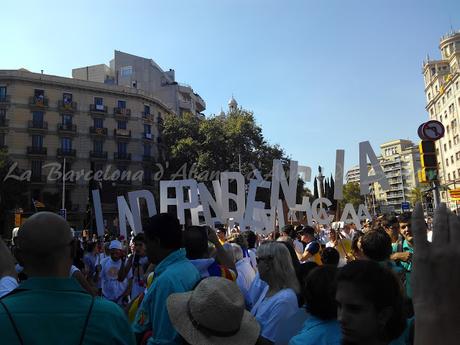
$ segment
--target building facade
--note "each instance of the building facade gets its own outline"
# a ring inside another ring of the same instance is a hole
[[[379,183],[375,182],[371,187],[371,191],[373,195],[374,208],[380,208],[381,211],[401,213],[402,209],[401,203],[405,202],[409,202],[413,188],[419,188],[418,175],[420,168],[420,156],[418,148],[412,141],[407,140],[397,139],[380,145],[381,150],[381,154],[378,158],[379,162],[390,185],[390,190],[384,191]],[[375,174],[372,168],[371,174]],[[415,205],[410,205],[411,209]]]
[[[141,57],[119,51],[114,51],[114,59],[110,61],[110,67],[104,64],[72,69],[72,78],[122,86],[137,89],[152,95],[160,100],[169,107],[169,111],[179,116],[187,112],[200,116],[205,116],[201,113],[206,109],[206,104],[199,94],[194,91],[190,85],[179,83],[175,81],[175,71],[171,69],[169,71],[165,71],[151,59]]]
[[[130,190],[141,189],[153,189],[152,169],[161,151],[161,127],[164,116],[171,113],[169,106],[158,99],[138,89],[29,72],[25,70],[0,70],[0,145],[8,150],[8,156],[21,170],[30,172],[30,177],[27,181],[27,198],[30,202],[19,206],[26,211],[33,211],[32,199],[42,202],[48,208],[55,211],[60,208],[65,189],[65,203],[70,222],[80,227],[87,208],[90,189],[94,188],[94,182],[101,190],[103,211],[107,214],[115,214],[116,195]],[[64,172],[64,160],[66,176],[65,188],[59,174]],[[111,181],[94,181],[91,177],[99,171],[98,179]]]
[[[439,48],[441,52],[441,59],[432,61],[429,57],[423,64],[423,70],[426,100],[426,109],[429,115],[429,119],[441,121],[445,128],[445,136],[436,142],[436,151],[438,164],[439,178],[442,187],[441,196],[442,201],[449,203],[452,209],[456,209],[456,204],[450,200],[447,190],[460,187],[460,140],[459,121],[460,91],[459,86],[460,80],[459,76],[460,54],[460,32],[453,32],[441,38]]]

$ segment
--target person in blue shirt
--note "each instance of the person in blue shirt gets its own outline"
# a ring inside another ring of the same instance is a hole
[[[200,274],[193,264],[187,259],[185,250],[182,246],[182,231],[177,217],[171,214],[163,213],[151,217],[144,228],[147,255],[152,263],[157,265],[155,269],[153,283],[149,288],[137,312],[132,327],[138,341],[148,338],[147,345],[162,344],[182,344],[182,340],[173,326],[169,317],[166,306],[167,299],[171,294],[190,291],[200,282]]]
[[[331,265],[324,265],[313,269],[309,274],[305,281],[304,296],[306,303],[306,309],[310,316],[306,320],[300,333],[295,336],[290,340],[289,345],[341,345],[341,333],[340,326],[337,320],[337,308],[335,300],[336,286],[335,279],[337,268]]]

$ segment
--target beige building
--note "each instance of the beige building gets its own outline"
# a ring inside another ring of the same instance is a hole
[[[62,188],[62,180],[56,178],[65,159],[68,180],[65,184],[65,204],[70,221],[81,227],[88,202],[89,190],[95,183],[102,188],[103,211],[109,214],[115,210],[116,195],[130,190],[143,188],[152,189],[153,182],[152,173],[156,158],[161,152],[161,128],[162,118],[171,111],[167,105],[157,98],[138,89],[29,72],[25,70],[0,70],[0,146],[7,147],[9,156],[20,168],[30,172],[30,178],[27,183],[28,202],[22,206],[26,212],[33,210],[31,199],[41,201],[48,208],[55,210],[61,208]],[[78,180],[75,172],[85,173],[99,171],[104,173],[104,178],[114,181],[94,182],[82,175]],[[124,174],[125,178],[117,178],[118,174]],[[111,217],[107,217],[109,225]]]
[[[155,96],[170,108],[170,111],[180,116],[185,112],[189,112],[198,116],[205,116],[201,113],[206,109],[206,104],[199,94],[194,91],[190,85],[178,83],[175,79],[175,71],[171,69],[169,71],[165,71],[157,64],[153,60],[118,51],[115,51],[109,66],[103,64],[73,69],[72,74],[73,78],[78,79],[122,86],[130,88],[134,88]]]
[[[418,176],[418,170],[420,170],[420,155],[417,147],[412,141],[399,139],[388,142],[380,145],[381,150],[381,154],[378,159],[388,180],[390,187],[389,191],[384,191],[379,183],[374,183],[371,187],[371,192],[373,193],[374,199],[375,207],[383,206],[381,210],[384,208],[397,213],[401,213],[401,202],[409,202],[412,189],[419,187]],[[372,168],[371,174],[375,174]]]
[[[441,59],[437,60],[432,60],[428,58],[424,61],[423,68],[425,87],[425,92],[427,104],[426,109],[431,120],[437,120],[443,123],[445,130],[445,136],[436,142],[436,148],[440,181],[441,185],[450,189],[458,187],[460,176],[460,134],[458,125],[459,121],[460,91],[459,86],[460,80],[459,76],[460,52],[460,32],[453,32],[441,38],[439,48],[441,52]],[[447,192],[442,190],[441,195],[442,201],[446,202],[450,201]],[[455,202],[450,202],[450,206],[454,209],[456,208]]]

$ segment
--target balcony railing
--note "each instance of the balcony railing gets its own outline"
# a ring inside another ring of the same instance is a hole
[[[57,151],[57,156],[60,157],[75,157],[76,155],[76,150],[74,149],[68,149],[58,148]]]
[[[76,133],[77,129],[75,124],[61,124],[63,123],[59,124],[58,123],[57,128],[58,132],[66,133]]]
[[[107,106],[102,105],[90,104],[90,112],[95,113],[99,113],[106,114],[108,109]]]
[[[3,95],[5,96],[0,96],[0,104],[9,104],[10,102],[10,95]]]
[[[0,127],[8,127],[9,125],[9,119],[4,118],[0,118]]]
[[[30,106],[39,107],[48,107],[48,105],[49,101],[47,97],[39,97],[33,96],[29,98],[29,104]]]
[[[37,121],[29,120],[28,123],[28,129],[33,130],[44,131],[48,130],[48,123],[45,121]]]
[[[64,112],[73,112],[77,110],[77,103],[75,102],[71,102],[65,103],[61,100],[59,100],[58,103],[58,107],[59,111]]]
[[[115,117],[124,117],[124,118],[132,116],[131,115],[131,109],[127,108],[114,107],[114,113]]]
[[[131,130],[123,129],[114,129],[114,136],[118,138],[130,138],[131,136]]]
[[[107,128],[100,128],[90,127],[90,134],[92,135],[103,136],[107,136],[108,131]]]
[[[107,151],[90,151],[90,157],[93,158],[98,159],[102,159],[106,160],[108,156],[108,155]]]
[[[31,146],[27,147],[27,154],[32,155],[47,155],[47,148],[43,147],[34,146]]]
[[[114,152],[114,160],[131,160],[131,153]]]

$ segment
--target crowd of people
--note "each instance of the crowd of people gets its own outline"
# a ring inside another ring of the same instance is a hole
[[[434,221],[425,218],[421,207],[417,206],[412,214],[376,217],[358,225],[334,223],[332,227],[320,225],[288,225],[266,237],[236,226],[228,229],[221,224],[213,228],[202,226],[182,227],[175,215],[164,213],[153,216],[143,226],[144,231],[127,239],[116,236],[77,238],[66,221],[58,215],[47,212],[36,213],[26,221],[8,244],[0,239],[0,344],[139,344],[242,345],[287,344],[356,345],[457,344],[459,337],[458,317],[460,278],[457,268],[460,258],[460,219],[442,204],[436,211]]]

